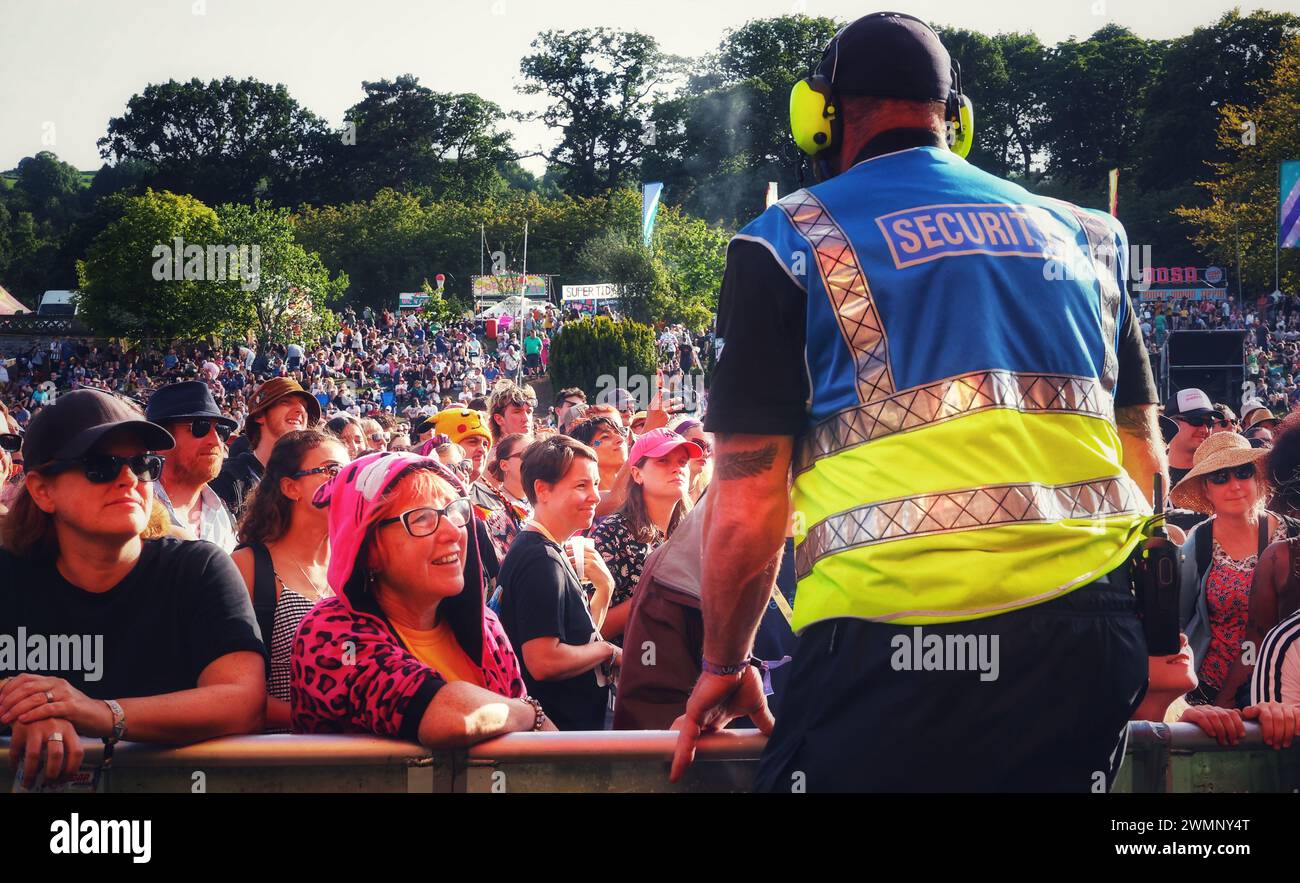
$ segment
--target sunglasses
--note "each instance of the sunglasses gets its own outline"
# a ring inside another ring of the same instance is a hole
[[[401,522],[409,535],[415,538],[427,537],[437,530],[443,518],[448,519],[452,525],[458,528],[465,528],[472,517],[472,506],[469,498],[460,498],[443,508],[422,507],[410,510],[395,517],[382,520],[378,523],[379,527]]]
[[[4,433],[0,435],[0,449],[12,453],[16,453],[21,449],[22,441],[22,435],[13,433]]]
[[[80,467],[88,481],[97,484],[105,484],[113,482],[121,473],[124,466],[129,468],[136,478],[142,481],[153,482],[159,479],[165,458],[155,454],[141,454],[127,457],[99,454],[91,454],[79,458],[59,459],[39,471],[51,474],[56,474]]]
[[[332,478],[338,475],[342,468],[342,465],[337,463],[330,463],[311,469],[298,471],[290,475],[290,479],[299,479],[310,475],[321,474],[325,474]]]
[[[1207,416],[1197,417],[1176,416],[1170,419],[1197,427],[1206,427],[1214,425],[1220,418]]]
[[[206,437],[211,430],[215,429],[218,438],[223,442],[227,441],[233,432],[232,428],[227,425],[208,419],[195,419],[188,424],[190,431],[194,438],[199,439]]]
[[[1239,480],[1244,481],[1253,479],[1256,475],[1256,468],[1254,464],[1246,464],[1233,468],[1226,468],[1207,474],[1206,478],[1213,485],[1226,485],[1234,477]]]

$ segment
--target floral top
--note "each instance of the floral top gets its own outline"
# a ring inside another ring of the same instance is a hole
[[[630,599],[640,578],[646,557],[666,540],[656,528],[656,539],[650,543],[639,543],[633,536],[622,513],[615,513],[602,520],[591,535],[615,582],[610,603],[611,608]]]
[[[1212,698],[1218,693],[1226,679],[1244,637],[1248,618],[1251,583],[1258,560],[1258,554],[1253,554],[1240,561],[1233,560],[1215,539],[1211,566],[1206,578],[1206,599],[1211,637],[1210,644],[1198,673],[1200,688],[1188,698]],[[1285,525],[1280,523],[1269,542],[1276,542],[1287,539]]]

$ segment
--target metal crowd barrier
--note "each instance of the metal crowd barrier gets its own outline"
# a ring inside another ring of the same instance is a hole
[[[733,792],[749,790],[765,738],[755,730],[732,730],[702,739],[694,766],[681,783],[669,784],[667,773],[677,734],[663,731],[513,733],[461,751],[429,751],[416,744],[365,736],[319,735],[272,735],[227,737],[177,749],[134,742],[120,744],[102,782],[104,791],[119,793],[193,792],[264,793],[307,792],[319,793],[668,792]],[[1300,788],[1300,740],[1292,750],[1275,751],[1264,745],[1258,724],[1247,724],[1247,737],[1234,748],[1222,747],[1192,724],[1130,723],[1128,752],[1115,791],[1138,793],[1228,792],[1290,792]],[[100,740],[83,740],[87,763],[98,763],[103,756]],[[0,794],[10,792],[13,780],[7,762],[0,761]],[[7,760],[9,739],[0,739],[0,752]]]

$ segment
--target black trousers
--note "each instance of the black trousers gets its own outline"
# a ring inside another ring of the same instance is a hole
[[[1051,602],[980,620],[914,627],[839,618],[810,626],[801,637],[775,730],[760,761],[755,790],[777,792],[884,791],[888,792],[1085,791],[1110,790],[1123,759],[1129,718],[1145,695],[1148,679],[1147,649],[1123,569]]]

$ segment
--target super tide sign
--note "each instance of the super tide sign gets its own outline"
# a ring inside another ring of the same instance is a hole
[[[1078,251],[1073,233],[1047,211],[1039,207],[1013,204],[942,204],[905,209],[876,218],[876,223],[884,235],[896,268],[903,269],[942,258],[978,254],[1000,257],[1024,257],[1055,259]]]

